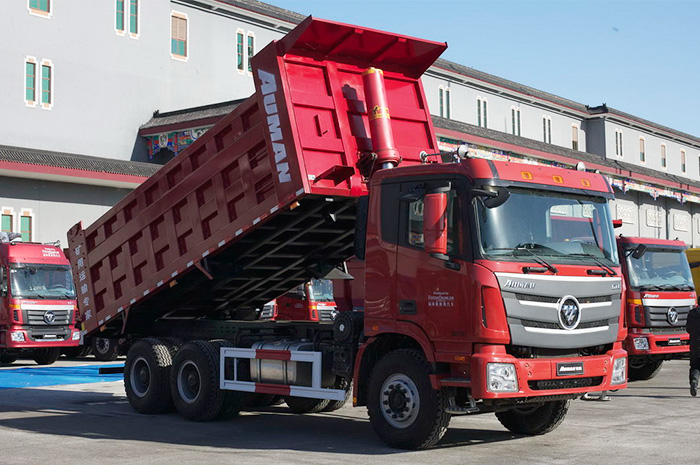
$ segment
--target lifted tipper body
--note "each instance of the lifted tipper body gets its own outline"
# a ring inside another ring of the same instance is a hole
[[[626,380],[625,328],[621,326],[621,282],[607,203],[613,192],[600,174],[490,161],[426,155],[439,151],[420,77],[447,46],[442,44],[309,17],[283,39],[267,46],[252,59],[256,93],[90,227],[75,226],[68,234],[84,330],[132,340],[125,367],[125,387],[131,405],[140,412],[165,412],[172,403],[185,418],[201,421],[236,414],[248,393],[281,395],[296,413],[339,409],[351,391],[354,405],[367,405],[373,427],[383,441],[398,448],[422,448],[440,440],[452,414],[494,412],[509,430],[531,434],[547,433],[562,421],[570,400],[588,391],[624,387]],[[254,309],[312,278],[319,278],[355,254],[364,260],[364,310],[339,313],[334,323],[307,321],[258,321]]]
[[[77,312],[74,287],[69,264],[60,248],[49,244],[14,242],[0,242],[0,363],[11,363],[22,355],[33,358],[40,365],[52,364],[59,357],[61,348],[78,346],[80,333],[75,327]]]
[[[690,267],[685,253],[686,244],[682,241],[619,236],[617,240],[621,264],[626,284],[626,293],[625,297],[626,315],[629,332],[624,346],[629,356],[629,379],[634,380],[644,380],[652,378],[660,371],[663,361],[687,356],[689,351],[689,335],[685,330],[688,314],[697,303],[697,298],[693,283]]]

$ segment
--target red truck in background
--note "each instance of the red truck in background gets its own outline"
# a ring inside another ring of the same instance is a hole
[[[687,356],[689,350],[689,336],[685,329],[688,313],[697,303],[697,298],[688,261],[684,252],[686,244],[682,241],[619,236],[617,242],[626,286],[625,299],[628,335],[624,345],[629,357],[629,380],[645,380],[653,378],[660,371],[663,361]]]
[[[333,281],[328,279],[313,279],[308,282],[300,285],[263,306],[259,319],[278,320],[334,321],[336,312],[336,306],[333,295]]]
[[[597,173],[467,158],[465,149],[440,154],[420,77],[447,45],[309,17],[282,39],[267,46],[252,59],[256,93],[89,227],[78,224],[69,231],[70,259],[77,282],[83,333],[126,338],[131,342],[123,373],[128,402],[140,413],[158,413],[173,407],[184,417],[198,422],[235,415],[250,393],[281,395],[295,412],[339,409],[350,395],[355,406],[367,406],[374,431],[389,446],[416,450],[435,444],[443,436],[452,415],[495,413],[505,427],[520,434],[544,434],[561,424],[571,400],[586,392],[623,388],[626,384],[626,354],[621,345],[628,332],[622,323],[620,270],[608,205],[613,192],[605,179]],[[341,311],[334,321],[254,321],[255,309],[298,285],[322,277],[355,254],[363,263],[363,311]]]
[[[62,347],[74,347],[79,344],[80,332],[75,327],[77,313],[76,298],[70,266],[61,249],[55,245],[9,241],[9,236],[0,242],[0,364],[11,364],[20,356],[32,357],[37,364],[46,365],[54,363],[58,358]]]

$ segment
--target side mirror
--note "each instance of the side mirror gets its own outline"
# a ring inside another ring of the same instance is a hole
[[[495,191],[479,189],[471,189],[470,193],[472,196],[487,197],[483,202],[484,206],[490,209],[500,206],[508,200],[510,193],[508,189],[502,186],[498,186]]]
[[[643,244],[639,244],[634,250],[632,253],[632,257],[635,259],[640,259],[645,253],[647,249],[647,246]]]
[[[7,275],[5,267],[0,267],[0,294],[3,298],[7,296],[8,288]]]
[[[616,220],[612,220],[613,227],[615,228],[619,228],[623,226],[623,221],[620,219],[614,219]]]
[[[447,252],[447,193],[434,193],[432,194],[426,194],[423,199],[424,204],[423,215],[423,224],[424,250],[431,255],[446,256]]]

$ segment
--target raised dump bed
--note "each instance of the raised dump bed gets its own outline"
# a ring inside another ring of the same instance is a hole
[[[312,277],[319,277],[353,254],[356,198],[367,193],[365,181],[373,160],[362,74],[370,65],[383,70],[393,134],[403,164],[418,163],[420,150],[438,151],[427,103],[419,78],[446,47],[442,44],[309,17],[286,37],[265,47],[252,61],[257,92],[188,148],[86,229],[79,223],[68,232],[69,256],[75,276],[84,331],[88,333],[107,326],[138,333],[159,318],[247,318],[249,311]]]

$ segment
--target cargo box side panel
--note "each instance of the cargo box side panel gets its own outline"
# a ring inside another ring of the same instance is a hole
[[[201,259],[221,248],[293,199],[294,194],[286,195],[295,188],[279,193],[276,188],[273,159],[268,150],[266,131],[256,102],[252,99],[243,104],[91,226],[81,233],[85,236],[84,263],[88,264],[90,296],[89,306],[80,305],[86,331],[92,331],[104,322],[189,272],[203,273],[196,267]]]

